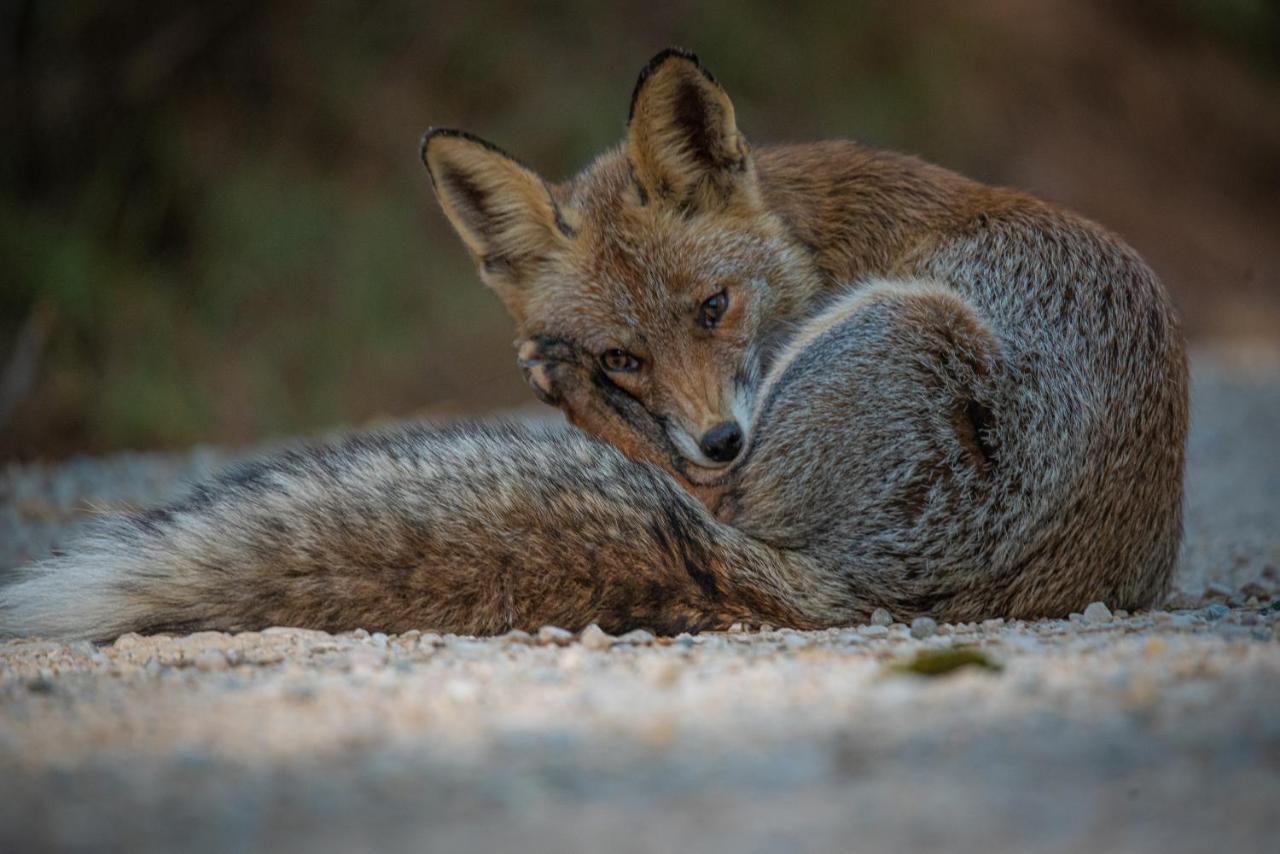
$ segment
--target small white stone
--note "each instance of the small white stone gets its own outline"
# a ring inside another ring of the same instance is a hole
[[[936,633],[938,627],[935,620],[926,616],[915,617],[910,626],[910,632],[913,637],[919,639],[928,637]]]
[[[870,638],[880,638],[887,637],[889,631],[886,625],[868,625],[861,628],[860,632],[863,637]]]
[[[872,613],[870,619],[870,623],[875,626],[881,626],[886,627],[890,625],[894,622],[892,615],[887,609],[881,608],[876,608]]]
[[[646,645],[654,643],[656,637],[650,632],[643,629],[636,629],[622,635],[617,638],[617,642],[639,645]]]
[[[275,664],[283,661],[284,657],[283,653],[278,649],[271,647],[254,647],[246,650],[242,653],[243,661],[249,664],[257,666],[265,666]]]
[[[540,643],[547,644],[565,644],[572,641],[573,637],[572,633],[562,628],[550,625],[546,625],[539,629],[537,635],[537,639]]]
[[[605,632],[597,625],[592,623],[581,632],[580,641],[583,647],[590,650],[607,650],[613,645],[613,638]]]
[[[201,650],[193,657],[192,662],[197,669],[205,672],[209,672],[226,670],[230,666],[226,656],[221,649],[210,649]]]
[[[130,632],[122,635],[117,638],[113,644],[113,647],[118,650],[133,649],[145,645],[146,641],[140,634]]]
[[[1086,608],[1083,614],[1084,623],[1092,625],[1100,625],[1111,621],[1113,617],[1112,613],[1105,603],[1096,601],[1089,604]]]

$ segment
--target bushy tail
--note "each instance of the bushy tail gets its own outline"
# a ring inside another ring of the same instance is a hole
[[[610,447],[573,431],[513,427],[439,430],[413,427],[350,438],[334,445],[304,447],[232,469],[163,509],[105,519],[65,554],[30,566],[0,592],[0,635],[106,639],[131,631],[251,630],[279,624],[338,631],[362,626],[392,632],[414,628],[484,635],[551,624],[577,629],[593,622],[614,633],[643,626],[665,633],[706,628],[744,619],[803,625],[809,622],[796,609],[813,574],[803,558],[756,542],[720,523],[658,468],[630,461]]]

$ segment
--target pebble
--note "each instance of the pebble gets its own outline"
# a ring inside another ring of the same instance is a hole
[[[1167,597],[1164,603],[1165,608],[1172,610],[1188,610],[1196,608],[1201,604],[1201,598],[1183,591],[1175,591]]]
[[[890,625],[894,622],[892,615],[886,608],[877,608],[871,613],[870,621],[871,625],[876,626],[886,627]]]
[[[38,671],[38,675],[26,682],[26,688],[33,693],[42,694],[53,694],[57,689],[52,672],[47,669],[43,668]]]
[[[146,645],[146,639],[136,633],[127,633],[117,638],[112,646],[118,650],[135,649]]]
[[[1098,625],[1110,622],[1113,618],[1112,613],[1105,603],[1096,601],[1089,604],[1086,608],[1082,616],[1085,623],[1091,625]]]
[[[271,647],[252,647],[241,653],[242,659],[245,663],[257,666],[264,666],[276,664],[284,660],[284,654],[278,649]]]
[[[213,672],[226,670],[230,665],[225,654],[221,649],[204,649],[196,654],[192,659],[193,665],[199,670],[205,672]]]
[[[868,638],[880,638],[887,637],[889,631],[886,625],[873,624],[865,626],[860,629],[861,636]]]
[[[605,632],[597,625],[592,623],[581,632],[580,641],[583,647],[590,650],[607,650],[613,645],[613,638]]]
[[[910,626],[910,632],[912,637],[919,639],[925,638],[934,635],[937,631],[938,625],[934,619],[926,616],[915,617]]]
[[[333,636],[326,632],[315,630],[289,627],[273,626],[262,630],[259,634],[263,637],[273,637],[286,638],[294,641],[311,643],[330,642],[334,640]],[[243,633],[252,637],[251,633]]]
[[[620,643],[639,645],[649,645],[654,643],[656,639],[652,633],[644,629],[636,629],[623,634],[616,639]]]
[[[1225,598],[1231,595],[1233,591],[1230,587],[1220,582],[1214,581],[1209,581],[1204,588],[1204,598]]]
[[[1220,620],[1230,613],[1230,608],[1224,604],[1220,603],[1213,603],[1203,609],[1202,614],[1208,619],[1212,621]]]
[[[539,629],[537,636],[538,642],[544,644],[557,644],[561,645],[569,643],[573,640],[573,633],[559,627],[550,625],[546,625]]]
[[[1255,597],[1260,601],[1271,596],[1270,589],[1255,581],[1247,583],[1240,588],[1240,593],[1245,596],[1250,597]]]

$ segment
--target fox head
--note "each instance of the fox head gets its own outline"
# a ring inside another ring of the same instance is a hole
[[[422,140],[422,156],[442,209],[470,252],[485,283],[499,296],[519,327],[518,361],[539,398],[563,409],[570,421],[638,458],[656,462],[695,487],[721,482],[749,443],[753,408],[776,322],[813,294],[817,274],[805,251],[790,236],[782,221],[766,207],[752,154],[736,125],[733,105],[713,76],[689,53],[672,48],[657,55],[642,72],[633,92],[625,142],[561,185],[549,183],[497,147],[462,131],[432,128]]]

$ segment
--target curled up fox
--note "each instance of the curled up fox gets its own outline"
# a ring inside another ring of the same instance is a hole
[[[412,426],[294,450],[234,468],[166,508],[104,519],[68,552],[27,568],[0,591],[0,634],[106,639],[127,631],[242,630],[275,625],[488,634],[549,625],[679,633],[748,621],[811,628],[863,621],[873,608],[946,620],[1063,615],[1097,599],[1129,610],[1154,603],[1167,589],[1180,540],[1188,377],[1180,327],[1161,283],[1131,248],[1090,221],[1013,190],[984,186],[911,157],[834,141],[749,149],[724,90],[691,53],[668,49],[643,69],[632,98],[625,141],[564,184],[550,184],[494,146],[458,130],[429,130],[421,151],[441,207],[519,328],[518,362],[537,394],[582,429]]]

